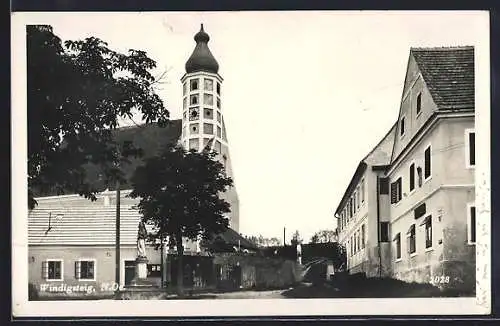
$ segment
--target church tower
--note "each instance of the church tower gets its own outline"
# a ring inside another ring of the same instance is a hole
[[[227,175],[234,179],[232,171],[228,145],[228,141],[222,109],[223,104],[222,99],[223,88],[222,87],[223,79],[218,73],[219,65],[209,49],[208,44],[210,38],[201,24],[201,29],[194,37],[196,44],[195,48],[185,65],[186,73],[181,79],[183,90],[183,110],[181,143],[187,150],[194,149],[201,152],[206,146],[217,153],[217,158],[224,165]],[[229,213],[229,223],[231,228],[239,233],[239,202],[236,190],[234,186],[223,194],[224,199],[231,204],[231,213]]]

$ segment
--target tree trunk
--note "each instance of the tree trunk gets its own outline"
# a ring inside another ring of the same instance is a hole
[[[182,239],[182,235],[177,233],[176,237],[177,257],[178,255],[177,264],[177,293],[181,298],[184,294],[183,283],[183,255],[184,251]]]

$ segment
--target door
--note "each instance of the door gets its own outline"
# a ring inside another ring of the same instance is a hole
[[[124,262],[125,266],[125,278],[124,282],[125,286],[129,286],[134,278],[135,276],[135,261],[131,260],[128,260]]]

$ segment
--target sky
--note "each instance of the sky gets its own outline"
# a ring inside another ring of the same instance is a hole
[[[202,23],[210,38],[209,46],[220,67],[219,73],[223,78],[222,108],[225,120],[235,181],[240,201],[240,234],[282,238],[285,227],[288,242],[296,229],[307,242],[316,231],[336,228],[334,212],[359,162],[382,138],[397,119],[410,47],[476,45],[484,34],[484,12],[310,12],[200,12],[114,13],[45,13],[36,22],[52,25],[56,34],[64,40],[94,36],[106,41],[112,49],[122,52],[132,49],[144,50],[157,63],[156,76],[167,70],[166,78],[158,91],[173,119],[181,118],[182,86],[180,79],[185,72],[184,66],[195,46],[194,37]]]

